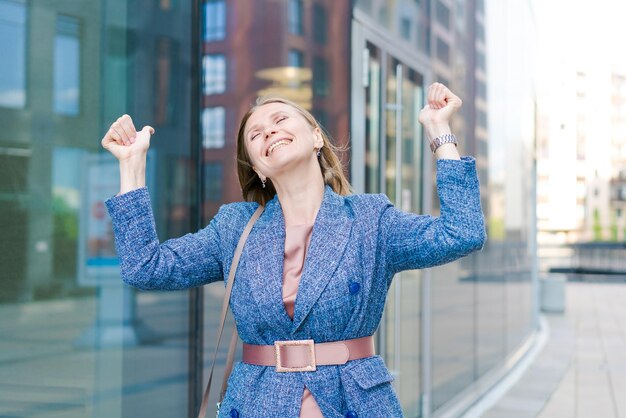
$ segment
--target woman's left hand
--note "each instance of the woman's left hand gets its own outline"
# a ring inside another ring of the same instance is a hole
[[[428,89],[427,96],[427,103],[420,112],[419,116],[419,120],[423,125],[427,134],[431,140],[442,134],[450,133],[449,121],[454,114],[460,109],[462,102],[460,98],[454,94],[444,85],[440,83],[432,83]]]

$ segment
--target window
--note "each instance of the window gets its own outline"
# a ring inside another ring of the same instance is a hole
[[[70,116],[75,116],[79,114],[80,101],[80,28],[78,19],[72,17],[59,15],[57,18],[54,51],[54,70],[53,107],[55,113]]]
[[[25,83],[26,77],[25,59],[26,39],[26,5],[23,1],[0,0],[0,49],[2,56],[2,65],[0,65],[0,106],[19,109],[25,107],[26,101]]]
[[[476,51],[476,67],[482,71],[486,71],[486,61],[485,54],[480,51]]]
[[[448,7],[439,0],[438,0],[436,4],[436,18],[437,22],[447,29],[451,28],[450,27],[450,11]]]
[[[167,36],[162,36],[157,38],[156,43],[156,55],[154,97],[154,123],[161,125],[174,125],[177,114],[177,99],[179,95],[179,68],[176,64],[179,60],[179,46],[177,41]]]
[[[477,124],[481,127],[485,129],[487,129],[487,115],[485,111],[481,109],[476,109],[476,114]]]
[[[225,0],[207,0],[204,6],[205,27],[204,40],[207,41],[211,41],[224,40],[226,33],[226,5]]]
[[[450,47],[445,41],[438,37],[436,41],[436,50],[437,58],[441,61],[446,64],[450,64]]]
[[[400,31],[401,29],[401,35],[404,39],[409,40],[411,39],[411,21],[409,18],[403,17],[401,20]]]
[[[485,41],[485,30],[483,25],[477,22],[476,27],[476,38],[480,41],[484,43]]]
[[[313,91],[316,96],[327,96],[329,92],[329,86],[328,67],[327,63],[325,59],[320,57],[315,57],[313,63]]]
[[[225,128],[225,107],[211,107],[203,109],[202,118],[202,140],[203,148],[207,149],[216,148],[221,148],[224,146]]]
[[[320,44],[325,44],[327,39],[327,16],[326,11],[322,5],[316,4],[313,7],[313,35],[314,41]]]
[[[478,13],[484,14],[484,0],[476,0],[476,9]]]
[[[288,0],[288,28],[290,33],[298,35],[304,35],[303,14],[303,0]]]
[[[224,93],[226,89],[226,67],[225,56],[221,54],[204,55],[203,62],[203,79],[204,83],[203,87],[203,91],[205,95]]]
[[[223,164],[219,162],[206,162],[204,165],[205,182],[204,183],[204,200],[219,202],[222,200],[223,183]]]
[[[288,66],[295,67],[304,67],[304,54],[302,51],[295,49],[290,49],[288,53]]]
[[[487,91],[485,82],[482,80],[477,80],[476,83],[476,95],[484,100],[486,100],[487,95]]]

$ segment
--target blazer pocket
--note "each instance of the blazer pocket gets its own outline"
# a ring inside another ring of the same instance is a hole
[[[355,411],[360,418],[403,417],[402,410],[391,384],[394,379],[387,369],[382,358],[379,355],[363,359],[351,361],[341,370],[341,377],[343,386],[346,411]]]
[[[362,389],[369,389],[380,384],[391,382],[395,379],[389,372],[384,363],[383,359],[379,356],[374,356],[358,361],[354,361],[347,365],[344,370]]]

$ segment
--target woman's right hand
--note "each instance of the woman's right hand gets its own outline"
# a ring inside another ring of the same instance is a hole
[[[144,126],[142,130],[137,132],[130,116],[124,114],[113,123],[101,141],[102,147],[110,152],[120,161],[127,160],[136,157],[145,158],[150,144],[150,138],[154,133],[154,129],[149,126]]]

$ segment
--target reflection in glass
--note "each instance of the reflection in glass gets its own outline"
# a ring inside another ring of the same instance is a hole
[[[202,114],[202,144],[204,148],[221,148],[224,146],[225,132],[225,111],[224,107],[211,107],[203,109]]]
[[[328,65],[327,60],[321,57],[315,56],[313,62],[313,84],[314,94],[318,96],[326,96],[329,94],[330,86],[330,80],[328,72]]]
[[[223,164],[220,162],[206,162],[204,165],[205,180],[204,181],[205,186],[204,189],[204,199],[217,202],[221,201],[223,188]]]
[[[55,113],[60,114],[73,116],[79,114],[80,88],[80,42],[79,35],[80,27],[78,19],[73,17],[61,15],[57,17],[54,56],[54,81],[53,94],[54,109]]]
[[[204,27],[205,31],[204,36],[204,41],[215,41],[224,39],[226,32],[226,0],[205,0],[204,9],[205,24]]]
[[[381,178],[380,157],[380,131],[381,105],[380,66],[379,49],[368,42],[367,47],[366,54],[368,73],[368,80],[365,92],[365,98],[366,102],[365,111],[365,191],[369,193],[381,193],[380,178]]]
[[[288,4],[288,24],[289,32],[296,35],[304,35],[304,26],[303,19],[304,13],[303,6],[303,0],[287,0]]]
[[[439,37],[437,37],[436,40],[436,48],[437,58],[442,62],[445,64],[449,64],[450,62],[450,47],[446,41]]]
[[[224,54],[211,54],[203,57],[204,88],[203,90],[205,95],[223,93],[226,89],[226,62]]]
[[[299,68],[304,67],[304,53],[301,51],[297,49],[291,49],[289,50],[288,55],[288,66],[297,67]]]
[[[178,55],[178,44],[174,39],[164,36],[157,39],[156,51],[155,104],[154,123],[158,125],[172,125],[176,117],[176,106],[179,87],[177,83],[178,67],[176,64],[179,60]]]
[[[323,5],[319,4],[313,4],[313,39],[319,44],[325,44],[327,39],[327,35],[328,31],[327,26],[327,19],[326,10]]]
[[[0,67],[0,107],[23,108],[26,102],[25,86],[26,82],[26,69],[25,65],[26,57],[26,6],[25,1],[17,0],[0,0],[0,49],[3,58]]]

